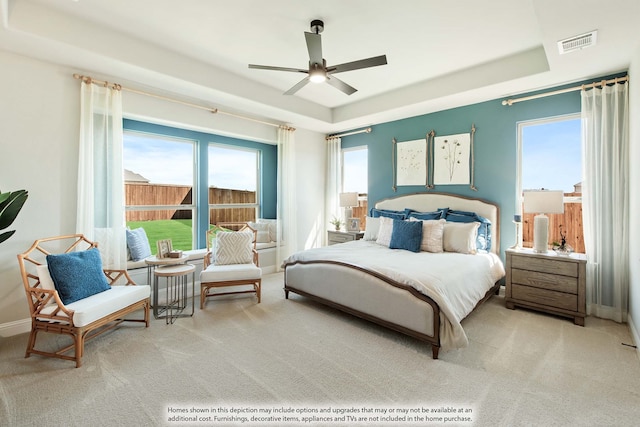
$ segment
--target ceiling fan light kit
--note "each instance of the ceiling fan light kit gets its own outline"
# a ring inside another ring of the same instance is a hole
[[[349,96],[358,90],[332,75],[337,73],[378,66],[387,64],[386,55],[379,56],[341,64],[332,66],[327,66],[322,54],[321,33],[324,29],[324,23],[320,20],[312,20],[310,24],[310,28],[312,32],[305,32],[305,39],[309,56],[309,66],[307,70],[294,68],[249,64],[248,68],[303,73],[307,74],[306,77],[283,94],[288,95],[292,95],[305,86],[308,82],[319,83],[326,82]]]

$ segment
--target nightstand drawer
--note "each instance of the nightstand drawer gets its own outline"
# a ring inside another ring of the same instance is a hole
[[[568,293],[577,294],[578,292],[578,285],[577,278],[573,277],[552,274],[535,271],[524,270],[513,268],[511,271],[511,279],[512,283],[526,285],[534,287]]]
[[[578,307],[578,300],[577,295],[526,286],[516,284],[512,284],[512,295],[513,299],[539,304],[547,306],[572,311],[577,311]]]
[[[562,275],[574,277],[578,277],[578,264],[574,262],[568,262],[542,258],[516,256],[512,256],[511,265],[512,268]]]
[[[342,243],[354,240],[354,236],[347,234],[341,234],[331,233],[329,239],[331,243]]]

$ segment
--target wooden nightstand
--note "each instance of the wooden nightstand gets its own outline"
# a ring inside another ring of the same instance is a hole
[[[506,307],[512,309],[519,306],[568,317],[572,317],[576,325],[584,326],[584,319],[586,315],[586,254],[572,254],[568,256],[561,256],[552,251],[545,254],[535,253],[530,249],[522,249],[518,250],[506,249]]]
[[[360,231],[356,232],[338,231],[328,231],[328,244],[331,245],[350,241],[359,240],[363,238],[364,232]]]

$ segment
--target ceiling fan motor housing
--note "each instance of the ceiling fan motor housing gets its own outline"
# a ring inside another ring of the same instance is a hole
[[[311,32],[318,34],[322,33],[324,29],[324,22],[321,20],[316,19],[311,21],[310,26]]]

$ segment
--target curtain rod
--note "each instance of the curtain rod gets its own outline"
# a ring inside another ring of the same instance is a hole
[[[73,73],[74,79],[79,79],[88,84],[97,84],[117,90],[122,90],[163,100],[211,112],[213,114],[222,114],[262,124],[287,130],[295,131],[295,128],[289,127],[289,126],[276,124],[249,117],[223,111],[222,111],[217,108],[212,108],[176,99],[138,90],[125,87],[119,84],[98,80],[91,77]]]
[[[341,134],[329,135],[324,138],[327,140],[331,138],[335,138],[352,135],[363,133],[371,133],[372,130],[371,127],[355,131],[346,132]]]
[[[528,96],[520,98],[503,100],[501,105],[506,105],[510,106],[515,103],[525,101],[541,98],[554,95],[576,91],[590,88],[594,88],[598,86],[603,86],[609,84],[615,84],[624,82],[629,80],[628,74],[627,76],[616,78],[579,86],[552,91],[535,95]]]

